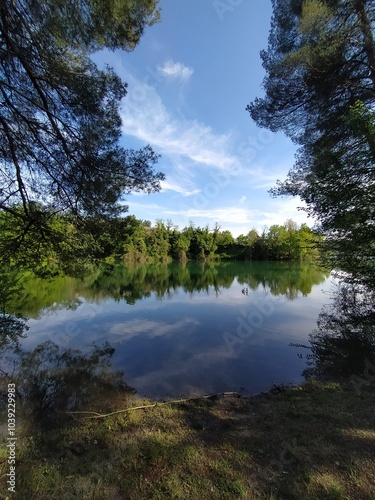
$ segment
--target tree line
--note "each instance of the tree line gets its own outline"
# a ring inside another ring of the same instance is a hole
[[[181,230],[170,220],[166,221],[158,219],[153,226],[150,221],[138,219],[133,215],[111,219],[97,217],[87,218],[84,224],[79,229],[69,215],[47,215],[49,232],[53,234],[55,238],[39,238],[31,231],[20,238],[17,228],[18,219],[10,213],[0,213],[0,239],[3,249],[7,249],[7,263],[18,267],[31,269],[41,276],[51,276],[61,271],[71,275],[82,274],[92,263],[105,259],[142,263],[195,260],[205,261],[218,260],[307,260],[316,258],[319,253],[318,247],[321,237],[305,224],[299,226],[292,220],[288,220],[282,225],[273,225],[268,228],[264,227],[261,232],[251,229],[246,235],[242,234],[235,238],[229,230],[222,230],[217,223],[213,228],[196,226],[192,222]],[[43,207],[39,207],[39,214],[45,213]],[[3,252],[3,262],[6,256]]]
[[[140,262],[153,262],[173,260],[198,260],[203,261],[218,260],[304,260],[316,257],[318,253],[317,246],[319,238],[305,223],[300,226],[290,219],[284,225],[273,225],[269,228],[264,228],[260,234],[255,229],[251,229],[246,235],[241,234],[236,239],[229,230],[222,230],[217,223],[212,229],[207,225],[203,227],[197,226],[192,222],[186,227],[181,230],[171,221],[157,220],[153,226],[150,221],[138,219],[132,215],[124,218],[121,222],[121,228],[117,234],[117,240],[110,234],[100,233],[99,237],[106,248],[107,255],[122,257],[125,261]]]
[[[83,265],[88,255],[95,257],[121,252],[129,256],[145,255],[149,258],[210,258],[217,255],[239,258],[260,258],[281,259],[305,257],[306,249],[294,240],[287,228],[270,228],[266,234],[249,234],[231,241],[231,237],[205,228],[186,228],[179,232],[144,226],[136,221],[122,217],[124,196],[134,191],[157,192],[165,175],[155,169],[160,156],[148,145],[138,151],[122,148],[120,106],[128,87],[110,67],[100,69],[91,56],[101,49],[133,51],[147,27],[159,21],[158,0],[84,0],[80,2],[5,0],[0,4],[0,262],[6,265],[12,259],[40,268],[54,260],[77,266]],[[319,221],[326,256],[331,266],[344,271],[343,279],[375,289],[375,113],[375,43],[374,39],[375,7],[373,0],[272,0],[273,13],[268,48],[261,54],[266,72],[264,83],[265,96],[250,103],[247,109],[257,124],[273,131],[284,131],[300,148],[287,179],[270,192],[274,195],[297,195],[305,202],[308,212]],[[126,240],[125,248],[113,250],[114,243],[124,236]]]

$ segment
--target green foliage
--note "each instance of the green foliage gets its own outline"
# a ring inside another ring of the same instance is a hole
[[[92,266],[108,258],[112,263],[119,259],[128,262],[163,262],[173,260],[192,260],[211,261],[216,259],[229,260],[289,260],[310,259],[316,256],[315,242],[317,238],[310,228],[303,224],[300,228],[292,221],[288,221],[282,226],[275,225],[264,231],[261,237],[254,228],[245,236],[241,235],[235,240],[229,231],[190,226],[180,231],[171,222],[157,221],[154,227],[138,219],[133,215],[121,218],[87,217],[82,224],[78,225],[70,214],[57,215],[38,204],[33,204],[33,216],[39,219],[38,230],[34,224],[27,231],[24,225],[29,223],[21,218],[6,212],[0,213],[0,245],[3,249],[2,260],[3,264],[31,270],[39,276],[46,278],[62,273],[66,275],[85,276]],[[18,210],[23,214],[23,208],[19,206]],[[42,238],[39,232],[43,229]]]
[[[7,301],[5,311],[10,314],[16,311],[29,318],[39,319],[40,311],[51,314],[60,309],[75,310],[81,307],[85,301],[96,304],[110,297],[117,301],[124,301],[130,305],[153,294],[161,298],[172,295],[181,288],[188,293],[207,291],[212,287],[218,291],[222,288],[230,288],[236,278],[241,285],[255,290],[262,286],[274,295],[287,295],[289,299],[297,298],[299,294],[308,295],[313,285],[323,282],[328,274],[305,262],[207,262],[191,261],[182,263],[129,264],[103,265],[92,270],[84,279],[60,276],[47,280],[30,273],[19,273],[17,277],[22,289]]]
[[[187,235],[178,231],[175,228],[171,234],[170,233],[169,239],[171,251],[171,255],[173,259],[177,259],[182,261],[186,260],[190,244],[190,240]]]
[[[19,274],[14,269],[7,267],[0,272],[0,352],[10,346],[16,349],[19,349],[19,339],[25,337],[24,332],[29,329],[26,325],[25,318],[21,312],[22,306],[16,308],[12,302],[19,296],[23,288]]]
[[[169,253],[170,249],[169,236],[169,229],[167,228],[162,220],[158,220],[153,230],[147,232],[145,240],[146,246],[148,250],[149,255],[153,258],[157,260],[163,260],[168,258]]]
[[[122,236],[121,231],[122,219],[111,219],[95,217],[86,218],[85,222],[78,224],[74,217],[70,213],[58,215],[51,210],[36,203],[29,205],[29,215],[33,217],[34,222],[30,222],[24,215],[23,207],[18,207],[13,210],[19,213],[0,212],[0,246],[2,250],[1,261],[3,266],[17,266],[23,268],[31,269],[41,277],[53,276],[61,272],[71,275],[84,275],[92,262],[99,260],[118,251],[119,240]]]
[[[159,21],[160,13],[156,8],[157,0],[111,0],[86,0],[82,2],[59,2],[51,0],[41,4],[34,1],[31,5],[32,14],[43,24],[44,28],[54,32],[59,43],[63,47],[72,45],[80,50],[83,46],[88,52],[94,52],[104,47],[113,49],[133,50],[138,43],[143,33],[145,25],[151,25]]]
[[[259,235],[255,229],[251,230],[247,236],[241,235],[237,238],[237,246],[241,247],[243,251],[239,254],[239,258],[259,260],[310,260],[314,258],[318,255],[317,246],[319,238],[306,224],[302,224],[299,228],[293,220],[289,220],[283,225],[273,225],[268,229],[264,229],[262,235]]]
[[[318,219],[325,238],[323,247],[330,264],[348,273],[347,279],[375,287],[375,200],[374,195],[375,169],[375,45],[373,31],[375,19],[375,3],[370,1],[296,0],[273,0],[273,16],[268,50],[261,54],[267,74],[264,84],[267,96],[252,103],[247,107],[253,119],[260,125],[275,131],[282,130],[301,146],[294,166],[286,180],[270,192],[275,195],[299,195],[306,203],[308,213]]]
[[[138,42],[146,25],[151,25],[158,19],[157,0],[85,0],[81,2],[61,2],[57,0],[35,0],[31,2],[4,0],[0,7],[0,185],[0,213],[6,232],[11,222],[5,220],[8,215],[15,226],[12,243],[3,250],[12,253],[22,246],[22,258],[36,260],[39,250],[44,256],[57,251],[60,247],[65,261],[71,249],[78,254],[82,245],[82,225],[86,218],[98,220],[114,218],[127,209],[118,202],[127,194],[134,191],[154,192],[159,190],[163,174],[153,171],[159,156],[148,146],[138,151],[124,149],[120,144],[121,131],[120,102],[127,92],[126,86],[111,68],[99,69],[90,58],[93,53],[103,48],[132,50]],[[83,245],[85,249],[98,246],[98,254],[107,243],[90,238],[88,228],[94,226],[88,222],[83,229],[86,239]],[[66,214],[71,224],[69,234],[55,227],[61,221],[60,214]]]
[[[208,225],[204,228],[196,227],[191,227],[187,228],[186,232],[190,240],[189,252],[188,254],[190,258],[195,259],[205,260],[208,258],[213,258],[217,246],[215,241],[214,234],[210,231]]]

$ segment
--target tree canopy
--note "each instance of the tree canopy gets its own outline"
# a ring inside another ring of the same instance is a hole
[[[290,171],[287,179],[270,192],[275,195],[298,195],[306,202],[308,213],[319,220],[332,263],[350,274],[353,279],[374,286],[375,266],[375,169],[375,45],[373,33],[375,22],[375,3],[368,0],[273,0],[273,14],[268,49],[261,54],[267,74],[264,81],[265,97],[256,99],[247,108],[256,123],[277,132],[282,130],[300,146],[294,167]]]
[[[3,0],[0,6],[0,209],[11,214],[20,221],[17,242],[34,227],[41,231],[42,237],[47,237],[49,217],[57,213],[68,213],[75,218],[115,216],[125,209],[119,202],[125,194],[139,190],[150,192],[160,190],[159,182],[165,177],[153,169],[159,157],[149,145],[138,151],[126,149],[120,145],[121,132],[120,101],[126,94],[126,85],[110,67],[101,69],[90,59],[93,53],[105,48],[131,50],[136,46],[145,28],[158,20],[157,0],[84,0],[80,2],[52,0]]]

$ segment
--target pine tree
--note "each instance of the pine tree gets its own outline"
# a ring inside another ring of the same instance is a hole
[[[275,195],[299,195],[306,203],[308,212],[320,221],[331,264],[349,273],[353,280],[375,287],[375,112],[375,45],[373,33],[375,18],[375,3],[367,0],[273,0],[273,14],[268,51],[261,53],[267,74],[264,83],[266,95],[250,104],[247,109],[257,124],[275,131],[282,130],[300,146],[294,167],[290,171],[287,179],[270,192]]]

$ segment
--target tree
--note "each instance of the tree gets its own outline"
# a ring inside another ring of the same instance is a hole
[[[169,231],[165,224],[163,220],[157,219],[155,222],[155,226],[152,230],[148,232],[145,240],[148,253],[153,259],[158,260],[168,260],[168,256],[170,248],[169,236]]]
[[[272,225],[269,229],[267,236],[268,252],[268,258],[272,260],[284,260],[287,256],[287,232],[284,226],[276,225]]]
[[[41,429],[45,426],[56,427],[69,420],[68,411],[98,408],[112,410],[116,402],[129,398],[135,393],[134,389],[126,384],[123,378],[123,372],[113,370],[111,359],[115,350],[107,341],[101,346],[92,343],[90,348],[83,351],[63,348],[51,341],[47,341],[39,345],[31,351],[20,351],[17,356],[13,356],[12,362],[4,365],[10,371],[1,370],[0,381],[0,391],[4,393],[9,382],[12,378],[17,385],[17,402],[18,410],[22,416],[26,426],[31,426],[30,430]]]
[[[184,261],[187,259],[187,253],[189,249],[190,244],[190,240],[186,233],[180,232],[176,229],[174,229],[169,236],[170,249],[172,258],[177,259]]]
[[[215,240],[214,233],[209,230],[208,224],[205,228],[198,227],[194,228],[191,224],[187,229],[185,233],[190,240],[190,245],[189,249],[190,257],[194,259],[205,260],[208,258],[213,257],[217,247]]]
[[[352,279],[374,287],[375,265],[375,168],[375,45],[373,31],[375,20],[375,3],[367,0],[273,0],[273,15],[268,50],[262,53],[263,63],[267,73],[264,83],[266,95],[250,104],[247,109],[258,124],[274,131],[282,130],[300,146],[295,163],[286,180],[270,192],[275,195],[298,195],[306,202],[308,213],[319,220],[332,265],[350,273]]]
[[[375,312],[373,307],[375,299],[374,291],[370,291],[363,288],[344,283],[338,286],[331,297],[331,304],[324,307],[319,315],[317,323],[318,328],[311,333],[308,346],[297,344],[298,347],[306,347],[310,350],[306,358],[308,366],[303,373],[306,378],[334,379],[338,377],[350,377],[351,381],[356,389],[369,384],[369,381],[363,378],[364,374],[373,376],[373,371],[375,360]]]
[[[136,219],[135,215],[130,215],[125,218],[126,223],[125,228],[123,235],[123,252],[126,257],[131,260],[135,261],[140,259],[143,255],[147,255],[146,237],[146,233],[152,229],[144,225],[141,220]]]
[[[158,21],[157,0],[84,0],[80,2],[51,0],[3,0],[0,9],[0,210],[11,214],[19,220],[19,233],[14,241],[20,243],[22,235],[37,227],[42,238],[53,238],[48,216],[67,212],[82,222],[87,217],[115,217],[125,210],[119,202],[125,194],[135,191],[153,192],[159,190],[159,181],[165,177],[153,170],[159,158],[149,145],[138,151],[124,149],[119,143],[121,135],[120,102],[126,94],[126,86],[111,68],[99,69],[89,57],[102,48],[132,50],[138,42],[146,26]],[[42,217],[45,206],[49,208]]]

